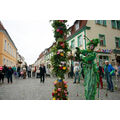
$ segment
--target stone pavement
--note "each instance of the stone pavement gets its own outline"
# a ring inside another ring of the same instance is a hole
[[[17,79],[13,81],[13,84],[8,84],[6,80],[4,84],[0,84],[0,100],[51,100],[52,98],[52,94],[51,96],[52,91],[54,88],[53,82],[57,79],[53,78],[47,78],[44,84],[42,83],[40,83],[40,79],[32,78],[28,79]],[[82,80],[80,84],[73,84],[73,79],[67,79],[68,83],[69,99],[72,100],[83,100],[85,99],[84,94],[84,89],[83,82]],[[120,90],[116,90],[115,92],[108,92],[108,96],[106,96],[106,89],[100,89],[100,95],[99,99],[102,100],[120,100]],[[97,96],[99,95],[96,95],[96,99],[98,99]],[[78,97],[77,95],[78,93]]]

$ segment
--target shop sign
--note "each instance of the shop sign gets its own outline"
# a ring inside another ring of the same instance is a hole
[[[110,49],[99,49],[95,51],[97,52],[108,53],[112,53],[112,50]]]

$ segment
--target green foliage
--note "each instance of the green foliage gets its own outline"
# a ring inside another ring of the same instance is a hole
[[[59,38],[64,38],[64,37],[67,33],[67,28],[65,22],[66,24],[67,20],[53,20],[52,26],[54,29],[54,36],[57,42],[58,37]]]
[[[68,47],[68,43],[62,39],[59,39],[57,42],[56,47],[55,45],[52,49],[52,51],[54,54],[51,59],[51,62],[53,66],[53,71],[57,77],[59,77],[63,79],[64,79],[64,75],[67,71],[68,69],[68,65],[67,64],[68,60],[67,53],[70,51]],[[64,47],[61,46],[61,43],[64,44]],[[61,69],[64,68],[65,68],[66,66],[66,69]],[[63,56],[61,56],[62,53]],[[59,52],[60,51],[62,52]]]
[[[56,45],[52,48],[53,56],[51,57],[51,61],[53,68],[53,73],[55,73],[55,74],[60,80],[61,81],[57,80],[55,84],[55,88],[52,94],[54,100],[67,100],[68,98],[67,86],[65,81],[63,81],[65,73],[68,71],[68,64],[67,66],[68,58],[68,53],[70,50],[68,44],[64,39],[64,38],[67,34],[67,28],[65,23],[68,21],[65,20],[53,20],[52,26],[54,29],[54,36],[56,41]]]

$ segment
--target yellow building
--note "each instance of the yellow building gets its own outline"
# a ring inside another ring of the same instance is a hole
[[[0,65],[14,66],[15,65],[16,66],[17,61],[16,52],[17,54],[17,49],[14,43],[8,33],[0,21]]]

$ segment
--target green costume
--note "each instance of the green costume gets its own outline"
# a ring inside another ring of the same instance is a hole
[[[94,52],[94,48],[98,45],[99,41],[99,39],[94,39],[90,41],[87,44],[88,48],[85,50],[79,50],[81,49],[77,47],[76,50],[77,48],[76,55],[76,59],[82,62],[83,62],[83,66],[85,78],[84,80],[85,92],[85,96],[87,100],[94,100],[95,98],[97,87],[97,83],[99,82],[99,78],[98,69],[96,63],[94,61],[96,57],[96,52]],[[80,56],[81,55],[83,56]]]

